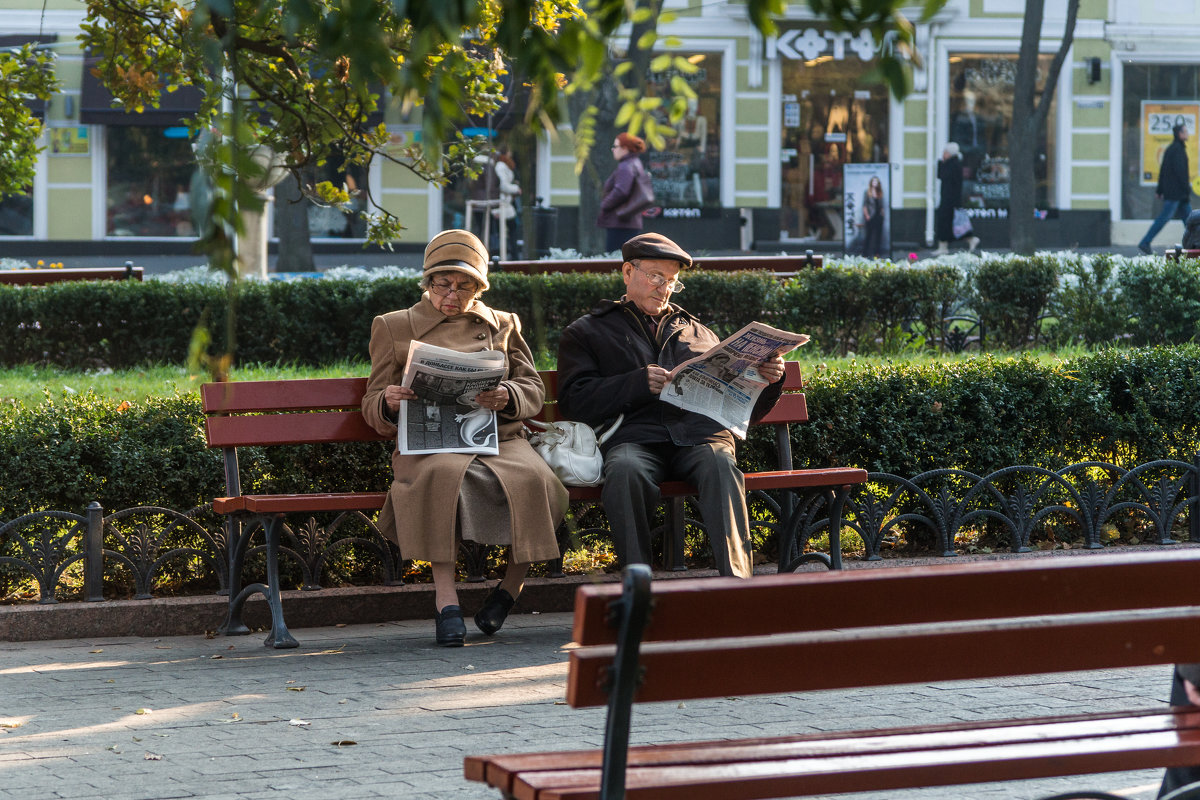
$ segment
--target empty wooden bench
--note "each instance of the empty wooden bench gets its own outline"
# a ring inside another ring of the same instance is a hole
[[[246,600],[258,592],[266,596],[273,625],[265,643],[278,649],[298,645],[285,626],[279,592],[278,556],[283,520],[290,514],[380,510],[386,496],[385,491],[287,494],[243,494],[238,461],[238,447],[272,446],[384,440],[364,420],[360,408],[367,378],[339,378],[213,383],[201,386],[202,407],[206,415],[207,446],[223,448],[226,496],[214,499],[213,511],[230,517],[229,611],[221,632],[228,634],[249,633],[241,617]],[[788,423],[808,420],[798,364],[787,364],[784,395],[775,408],[760,424],[774,424],[780,470],[746,474],[747,491],[782,491],[804,495],[816,492],[826,495],[829,509],[830,553],[799,553],[796,541],[810,507],[806,503],[784,501],[779,525],[780,547],[791,567],[805,560],[818,559],[834,570],[841,567],[840,536],[842,509],[852,487],[866,481],[865,470],[845,468],[792,470]],[[242,587],[244,561],[256,526],[247,523],[257,520],[263,524],[267,561],[267,582]],[[683,564],[683,525],[681,512],[677,514],[667,560],[673,565]],[[661,484],[664,500],[680,504],[696,490],[689,484],[677,481]],[[569,487],[571,501],[599,502],[600,487]],[[553,420],[556,372],[541,372],[547,391],[546,415]]]
[[[1185,249],[1181,246],[1177,246],[1173,248],[1167,248],[1164,252],[1165,259],[1178,261],[1184,258],[1194,259],[1200,257],[1200,249]]]
[[[791,277],[804,270],[822,268],[824,256],[808,251],[802,255],[721,256],[698,258],[693,267],[698,270],[729,272],[734,271],[761,271],[774,273],[779,278]],[[539,260],[524,260],[498,261],[496,267],[498,271],[524,273],[528,274],[558,272],[566,273],[589,272],[617,273],[624,262],[618,259],[543,259]]]
[[[142,281],[144,276],[144,267],[134,267],[133,262],[127,262],[124,267],[102,268],[45,268],[10,270],[0,270],[0,284],[17,285],[42,285],[70,281],[93,280],[131,280]]]
[[[1013,561],[764,576],[746,582],[728,578],[650,582],[649,571],[636,564],[626,570],[624,584],[582,586],[577,592],[566,697],[571,707],[608,706],[604,749],[466,757],[465,776],[498,788],[504,797],[532,800],[645,798],[694,800],[806,796],[1011,780],[1200,764],[1200,709],[1161,707],[1118,713],[1088,713],[1086,699],[1072,715],[732,740],[628,746],[633,706],[637,703],[932,682],[1200,661],[1200,551],[1064,556]]]

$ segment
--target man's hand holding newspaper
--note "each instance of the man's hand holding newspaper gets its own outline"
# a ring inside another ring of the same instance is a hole
[[[760,375],[757,367],[775,355],[782,355],[809,341],[808,335],[788,332],[754,321],[704,353],[677,366],[667,375],[666,383],[659,396],[664,401],[681,408],[708,416],[719,422],[740,438],[745,438],[755,402],[769,382]]]
[[[495,411],[481,406],[476,399],[478,395],[496,389],[505,371],[505,358],[503,352],[490,350],[466,353],[413,340],[401,384],[415,392],[416,399],[401,402],[398,430],[398,451],[403,454],[423,454],[443,452],[498,454],[498,425]]]

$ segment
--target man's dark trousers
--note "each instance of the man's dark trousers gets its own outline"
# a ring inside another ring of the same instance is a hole
[[[615,445],[605,456],[602,502],[611,526],[617,556],[622,566],[632,563],[650,563],[650,519],[660,499],[658,483],[670,479],[687,480],[698,488],[697,500],[718,569],[723,576],[751,577],[753,570],[743,475],[737,467],[734,449],[728,442],[718,441],[682,447],[669,443],[650,444],[626,443]]]

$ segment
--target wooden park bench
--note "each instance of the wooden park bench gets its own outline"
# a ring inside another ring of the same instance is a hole
[[[809,251],[801,255],[727,256],[697,257],[692,269],[716,271],[745,271],[754,270],[775,273],[778,278],[790,277],[806,269],[818,269],[823,266],[824,256]],[[624,263],[617,259],[550,259],[548,260],[497,261],[494,270],[529,274],[551,272],[597,272],[616,273]]]
[[[201,386],[207,446],[223,448],[226,495],[213,500],[213,511],[230,517],[229,612],[221,631],[227,634],[249,633],[241,617],[246,600],[258,592],[266,596],[273,625],[265,644],[276,648],[295,647],[297,642],[286,629],[280,598],[278,556],[283,520],[290,514],[310,514],[322,512],[377,511],[384,503],[386,492],[316,492],[300,494],[242,494],[237,451],[239,447],[384,440],[364,420],[360,408],[367,378],[341,378],[212,383]],[[791,564],[815,558],[834,570],[841,567],[840,533],[842,508],[853,486],[866,482],[866,470],[847,468],[793,470],[787,425],[808,420],[798,364],[787,363],[784,394],[773,411],[758,424],[774,424],[780,470],[745,474],[747,492],[781,490],[787,495],[781,505],[779,530],[780,550]],[[810,508],[808,503],[792,502],[791,494],[824,494],[829,510],[830,553],[800,553],[796,541]],[[242,577],[246,555],[256,528],[252,523],[257,520],[263,525],[267,562],[267,581],[242,587]],[[681,513],[676,515],[664,560],[676,567],[683,563],[683,526]],[[661,485],[664,500],[680,504],[696,490],[686,482],[672,481]],[[554,419],[556,372],[541,372],[548,393],[544,418]],[[599,502],[600,487],[569,487],[571,502]]]
[[[144,267],[134,267],[132,262],[127,262],[124,267],[102,268],[73,268],[0,270],[0,284],[15,285],[44,285],[61,282],[87,280],[143,280]]]
[[[1200,661],[1200,591],[1200,551],[1114,554],[1045,557],[1027,560],[761,576],[748,581],[726,578],[651,582],[648,570],[632,564],[622,585],[584,585],[577,592],[566,696],[571,707],[608,706],[603,749],[466,757],[464,774],[518,800],[647,799],[725,800],[822,795],[1012,780],[1200,764],[1200,709],[1162,707],[1118,713],[1089,712],[1085,697],[1077,714],[726,740],[628,746],[634,703],[899,685]],[[885,700],[872,699],[873,715]]]
[[[1164,253],[1165,259],[1176,261],[1181,260],[1181,258],[1200,258],[1200,249],[1185,249],[1181,246],[1177,246],[1173,248],[1167,248]]]

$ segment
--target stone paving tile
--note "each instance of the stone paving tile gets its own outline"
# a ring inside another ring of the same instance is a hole
[[[569,614],[518,615],[491,641],[471,634],[464,649],[444,650],[433,645],[428,620],[297,630],[302,647],[282,652],[263,648],[260,635],[243,638],[115,638],[7,644],[0,650],[0,723],[20,723],[20,727],[0,727],[0,791],[33,800],[52,798],[259,800],[346,799],[495,800],[496,793],[462,779],[462,757],[467,754],[599,746],[603,739],[604,709],[572,709],[564,704]],[[730,738],[1053,713],[1087,707],[1115,709],[1165,704],[1169,667],[899,687],[653,704],[634,709],[635,742]],[[1150,800],[1158,786],[1158,770],[1042,781],[853,795],[856,800],[1032,800],[1065,789],[1092,788],[1114,791],[1131,800]]]

